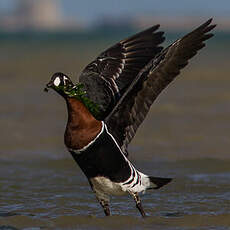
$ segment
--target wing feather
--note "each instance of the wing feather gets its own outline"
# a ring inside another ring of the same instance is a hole
[[[103,120],[111,111],[128,87],[135,79],[142,68],[155,56],[163,49],[160,45],[164,40],[163,32],[158,32],[159,25],[156,25],[135,35],[121,41],[108,49],[102,53],[92,62],[85,68],[80,76],[79,81],[84,84],[88,97],[100,106],[101,110],[101,114],[97,119]]]
[[[211,19],[190,33],[184,36],[183,38],[176,41],[171,45],[165,49],[156,57],[149,62],[140,72],[137,77],[120,100],[106,120],[108,127],[114,127],[110,130],[124,151],[127,151],[127,146],[134,136],[138,128],[145,118],[153,102],[164,88],[179,74],[181,69],[187,65],[189,59],[196,55],[197,51],[204,47],[205,45],[204,41],[212,37],[214,34],[209,33],[216,25],[210,25]]]

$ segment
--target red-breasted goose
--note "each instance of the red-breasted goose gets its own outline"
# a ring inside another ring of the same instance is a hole
[[[146,216],[140,201],[138,194],[144,192],[149,189],[157,189],[169,183],[172,179],[155,177],[146,175],[135,168],[128,158],[127,146],[131,141],[135,134],[138,128],[145,118],[153,102],[164,88],[179,74],[181,69],[187,65],[189,59],[196,55],[197,51],[205,46],[204,41],[214,36],[209,32],[216,26],[211,24],[212,19],[210,19],[192,32],[177,40],[172,44],[164,49],[160,45],[164,40],[163,32],[158,32],[159,25],[154,26],[129,38],[123,40],[113,46],[102,53],[84,69],[80,76],[79,83],[73,84],[69,77],[62,73],[55,73],[48,84],[46,90],[51,87],[64,98],[67,104],[68,112],[68,120],[65,133],[65,144],[71,154],[88,179],[91,186],[106,215],[110,215],[109,202],[111,195],[119,195],[130,194],[134,199],[137,207],[143,217]]]

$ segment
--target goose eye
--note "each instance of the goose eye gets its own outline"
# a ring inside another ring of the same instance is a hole
[[[57,77],[56,79],[55,77],[54,84],[57,88],[58,87],[61,81],[59,77]]]

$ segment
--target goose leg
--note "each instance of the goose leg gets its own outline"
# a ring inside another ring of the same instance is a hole
[[[106,216],[110,216],[111,214],[109,205],[110,199],[110,197],[106,194],[100,190],[99,191],[95,185],[94,187],[92,181],[90,181],[91,186],[96,195],[96,197],[103,209]]]
[[[111,215],[109,206],[109,202],[104,200],[99,200],[99,202],[103,209],[106,216],[110,216]]]
[[[146,215],[142,206],[141,201],[137,193],[131,193],[132,197],[133,197],[136,204],[136,208],[138,209],[144,219],[146,216]]]

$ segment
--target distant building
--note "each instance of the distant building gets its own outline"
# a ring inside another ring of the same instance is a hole
[[[15,18],[17,18],[17,22],[20,22],[21,26],[28,28],[43,29],[50,29],[59,27],[61,24],[61,15],[60,10],[58,6],[57,1],[49,0],[18,0],[18,1],[15,14]]]
[[[15,7],[12,11],[5,14],[0,15],[0,29],[7,30],[15,31],[26,30],[48,30],[69,29],[73,29],[80,28],[80,24],[77,24],[75,20],[63,19],[59,5],[59,0],[15,0]]]

